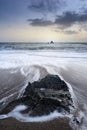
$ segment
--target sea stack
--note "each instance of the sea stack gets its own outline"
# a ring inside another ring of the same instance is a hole
[[[51,40],[50,44],[54,44],[53,40],[52,42]]]

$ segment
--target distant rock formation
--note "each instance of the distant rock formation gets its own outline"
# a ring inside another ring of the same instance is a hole
[[[52,42],[51,40],[50,44],[54,44],[53,40]]]

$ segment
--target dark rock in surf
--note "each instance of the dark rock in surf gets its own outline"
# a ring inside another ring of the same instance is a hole
[[[52,42],[51,40],[50,44],[54,44],[53,40]]]
[[[32,82],[34,83],[29,83],[25,90],[25,91],[22,96],[18,99],[10,103],[9,105],[15,104],[19,105],[17,104],[24,104],[28,106],[27,110],[21,112],[23,113],[27,113],[31,116],[40,116],[49,114],[51,112],[55,111],[55,110],[62,113],[62,112],[66,113],[70,113],[70,107],[73,107],[73,101],[71,97],[71,95],[69,91],[69,89],[66,83],[62,80],[61,80],[59,76],[55,75],[47,75],[46,77],[38,81]]]
[[[29,83],[25,90],[24,95],[23,93],[24,98],[26,96],[31,97],[30,102],[32,102],[32,104],[35,104],[31,106],[31,110],[32,110],[30,114],[32,116],[38,116],[38,115],[40,116],[46,114],[50,114],[48,113],[55,111],[53,110],[57,110],[59,112],[68,112],[69,114],[70,110],[70,106],[74,107],[73,106],[73,103],[70,92],[69,93],[69,89],[66,83],[62,80],[56,75],[47,75],[47,76],[39,81],[36,81],[32,83]]]

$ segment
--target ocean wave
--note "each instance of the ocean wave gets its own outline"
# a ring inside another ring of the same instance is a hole
[[[87,50],[87,43],[60,43],[62,42],[58,43],[60,42],[55,42],[54,44],[50,44],[45,42],[33,43],[28,43],[24,42],[26,43],[21,42],[23,43],[19,43],[13,42],[15,43],[0,43],[0,50],[33,50],[31,51],[35,50],[33,51],[37,50],[41,50],[39,51],[46,50],[53,50],[57,51],[55,50],[61,51],[59,50],[64,51],[68,51],[71,52],[69,51],[76,52],[86,52]]]

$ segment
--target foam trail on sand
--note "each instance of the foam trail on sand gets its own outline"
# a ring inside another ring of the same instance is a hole
[[[63,117],[67,117],[69,118],[73,115],[65,115],[61,113],[59,113],[56,111],[53,112],[48,115],[46,115],[34,117],[28,116],[30,115],[21,114],[20,111],[25,110],[27,107],[28,106],[20,105],[16,107],[15,108],[15,109],[7,115],[0,115],[0,119],[4,119],[9,117],[13,117],[22,122],[42,122],[52,120],[56,118]]]

